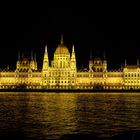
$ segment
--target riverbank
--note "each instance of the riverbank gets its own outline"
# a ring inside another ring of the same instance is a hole
[[[140,89],[0,89],[0,92],[140,92]]]

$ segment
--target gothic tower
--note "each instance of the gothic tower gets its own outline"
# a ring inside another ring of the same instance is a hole
[[[42,71],[44,71],[48,70],[49,64],[48,54],[47,49],[47,44],[45,47],[45,50],[43,62],[43,66]]]
[[[75,71],[76,71],[76,60],[75,53],[74,46],[73,44],[72,49],[71,62],[71,69]]]
[[[47,86],[48,84],[48,74],[49,62],[47,48],[47,44],[45,47],[44,57],[43,61],[42,74],[42,82],[43,86]]]
[[[77,70],[76,63],[76,59],[75,55],[74,44],[72,47],[71,63],[71,85],[74,86],[76,82],[76,74]]]

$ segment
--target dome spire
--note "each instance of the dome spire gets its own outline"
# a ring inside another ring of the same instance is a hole
[[[63,42],[63,34],[61,34],[61,39],[60,43],[63,44],[64,40]]]
[[[45,47],[45,53],[49,53],[47,51],[47,44]]]
[[[74,45],[72,46],[72,50],[71,63],[71,67],[72,69],[76,70],[76,59],[75,54]]]
[[[74,44],[72,47],[72,54],[71,59],[72,61],[76,61],[75,55]]]

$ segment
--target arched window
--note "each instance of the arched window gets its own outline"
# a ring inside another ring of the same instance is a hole
[[[62,68],[62,61],[60,61],[60,68]]]

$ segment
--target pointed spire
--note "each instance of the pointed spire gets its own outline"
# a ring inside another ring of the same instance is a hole
[[[47,45],[45,45],[45,48],[44,59],[45,57],[48,62],[48,56]]]
[[[43,71],[48,69],[49,65],[49,62],[47,49],[47,45],[45,45],[45,49],[43,62]]]
[[[75,53],[74,46],[73,44],[72,49],[71,62],[71,66],[72,70],[76,71],[76,60]]]
[[[63,34],[61,34],[61,39],[60,43],[63,44],[64,43],[63,38]]]
[[[74,46],[74,45],[73,43],[72,49],[72,53],[75,53]]]
[[[72,54],[71,59],[72,61],[76,61],[75,55],[74,44],[72,47]]]
[[[45,45],[45,53],[47,53],[47,45]]]

